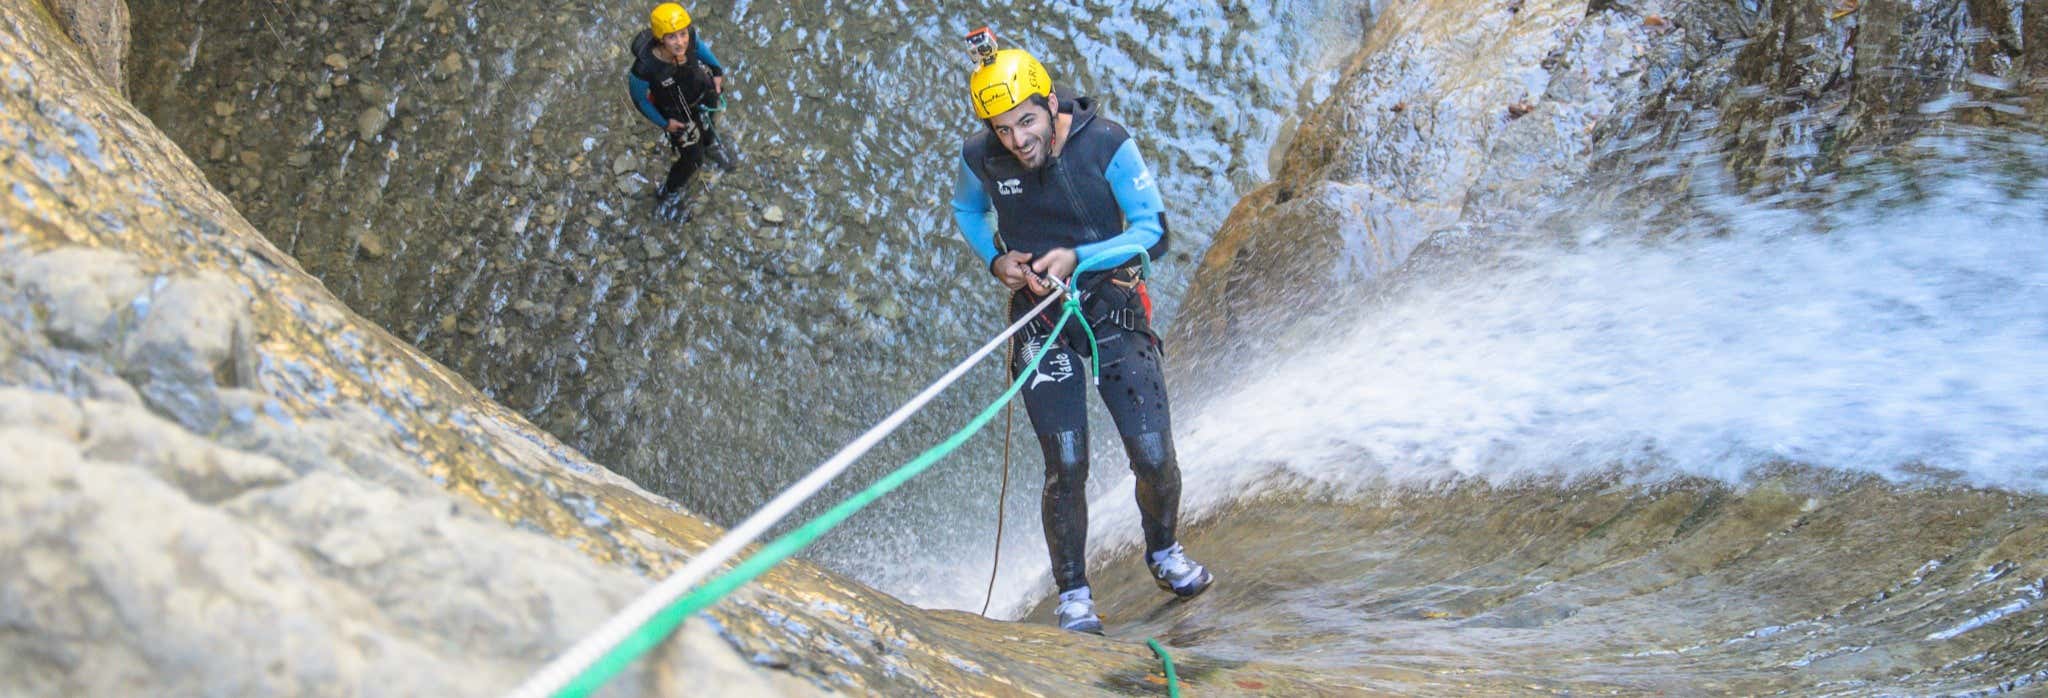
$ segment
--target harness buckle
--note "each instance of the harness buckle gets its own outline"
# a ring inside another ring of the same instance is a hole
[[[1102,317],[1102,323],[1113,325],[1128,331],[1137,331],[1139,328],[1137,324],[1137,311],[1131,307],[1126,306],[1105,313]]]

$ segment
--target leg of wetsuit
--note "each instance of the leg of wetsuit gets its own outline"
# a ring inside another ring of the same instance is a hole
[[[1098,345],[1102,353],[1102,380],[1099,391],[1116,424],[1136,481],[1136,496],[1148,552],[1161,550],[1174,545],[1181,483],[1171,432],[1170,409],[1164,385],[1161,350],[1150,334],[1113,328],[1106,332],[1098,326]]]
[[[660,189],[660,195],[664,198],[677,194],[701,166],[704,155],[703,144],[700,142],[686,147],[676,147],[678,158],[671,167]]]
[[[1054,341],[1051,350],[1039,364],[1022,393],[1026,410],[1039,441],[1045,464],[1045,480],[1041,500],[1041,519],[1051,561],[1053,578],[1061,592],[1086,586],[1086,554],[1087,518],[1086,482],[1088,466],[1087,425],[1082,357],[1064,343]],[[1036,328],[1040,333],[1022,332],[1023,341],[1013,342],[1014,361],[1011,365],[1021,370],[1049,341],[1043,333],[1046,328]]]
[[[716,131],[707,126],[704,132],[703,148],[707,158],[722,171],[731,172],[736,165],[729,146],[721,141],[716,135]]]
[[[1046,464],[1044,487],[1041,498],[1041,518],[1055,581],[1061,592],[1086,587],[1086,549],[1088,506],[1086,497],[1087,455],[1086,433],[1082,431],[1061,431],[1038,436]]]

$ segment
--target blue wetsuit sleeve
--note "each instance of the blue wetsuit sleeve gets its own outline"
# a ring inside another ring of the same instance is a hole
[[[974,251],[983,261],[985,266],[993,262],[997,254],[992,204],[980,181],[962,159],[956,180],[956,188],[952,203],[955,218],[962,236]]]
[[[649,83],[629,71],[628,76],[628,87],[630,98],[640,113],[658,128],[667,128],[667,121],[650,101],[648,95],[651,87]]]
[[[1105,250],[1126,245],[1134,245],[1149,249],[1160,241],[1164,233],[1162,218],[1166,210],[1155,179],[1139,153],[1134,140],[1127,139],[1115,153],[1104,172],[1124,218],[1126,227],[1122,233],[1109,239],[1078,246],[1075,250],[1079,259],[1089,259]],[[1133,255],[1126,254],[1115,257],[1114,262],[1119,265]]]
[[[693,31],[692,38],[693,51],[697,58],[711,68],[714,75],[723,76],[724,69],[706,42]]]

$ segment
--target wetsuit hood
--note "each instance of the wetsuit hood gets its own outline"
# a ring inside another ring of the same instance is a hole
[[[1060,105],[1059,113],[1071,115],[1072,119],[1065,139],[1070,140],[1093,122],[1097,114],[1095,100],[1089,97],[1071,97],[1061,92],[1056,90]]]

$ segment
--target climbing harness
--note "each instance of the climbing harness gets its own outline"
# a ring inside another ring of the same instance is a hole
[[[511,694],[514,698],[586,697],[642,655],[661,643],[689,616],[709,606],[796,553],[869,504],[897,488],[964,444],[1015,398],[1053,346],[1049,343],[1028,361],[997,402],[987,406],[958,431],[869,486],[801,526],[773,540],[717,578],[705,579],[817,492],[989,354],[999,348],[1055,302],[1064,298],[1062,314],[1052,330],[1054,336],[1081,312],[1079,301],[1066,285],[1056,283],[1055,292],[951,370],[776,497],[527,680]],[[1150,263],[1141,246],[1117,246],[1079,264],[1070,278],[1107,266],[1110,259],[1140,255],[1149,277]],[[1171,695],[1178,695],[1178,686],[1162,649],[1150,642],[1167,666]]]
[[[1124,259],[1134,256],[1141,260],[1141,278],[1149,278],[1152,272],[1149,254],[1141,247],[1134,245],[1124,245],[1105,251],[1079,263],[1069,278],[1078,279],[1082,274],[1120,265]],[[1054,297],[1064,296],[1066,311],[1069,315],[1082,318],[1080,323],[1088,340],[1091,365],[1091,380],[1096,385],[1100,384],[1101,369],[1099,348],[1092,324],[1083,313],[1081,295],[1056,279],[1048,279],[1057,288]],[[1047,336],[1058,337],[1056,330]]]

